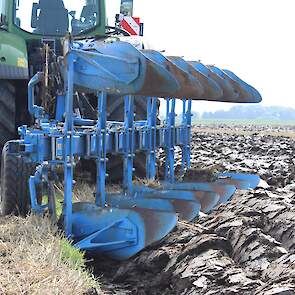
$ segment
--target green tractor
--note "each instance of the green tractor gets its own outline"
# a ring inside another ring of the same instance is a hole
[[[63,56],[63,48],[62,41],[65,35],[70,33],[73,38],[82,38],[92,37],[102,42],[122,37],[129,36],[128,32],[118,27],[110,27],[106,25],[105,0],[0,0],[0,125],[0,148],[2,149],[7,141],[17,137],[17,128],[22,125],[30,125],[31,119],[27,109],[27,85],[30,78],[39,71],[49,73],[44,79],[43,85],[35,95],[37,100],[43,105],[54,108],[49,102],[55,100],[50,97],[50,90],[59,86],[58,80],[59,76],[54,70],[54,63],[58,58]],[[77,110],[81,115],[85,114],[88,118],[96,115],[96,97],[87,97],[82,93],[77,93]],[[108,99],[108,114],[110,120],[123,121],[123,98]],[[112,157],[109,162],[109,168],[112,172],[110,176],[110,180],[119,180],[121,176],[116,166],[122,165],[121,158]],[[135,103],[137,119],[146,119],[146,102],[138,97]],[[145,171],[145,158],[139,154],[134,162],[139,175]]]

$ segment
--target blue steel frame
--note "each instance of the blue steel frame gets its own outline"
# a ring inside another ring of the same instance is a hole
[[[192,100],[182,98],[182,107],[181,122],[177,126],[175,110],[176,98],[166,97],[166,118],[163,125],[157,125],[157,97],[147,95],[147,121],[134,122],[134,95],[124,95],[124,122],[107,122],[107,108],[108,90],[113,84],[123,85],[121,89],[130,89],[134,80],[133,73],[141,73],[138,69],[140,62],[111,56],[112,51],[107,55],[97,54],[78,49],[72,44],[66,57],[65,69],[65,90],[63,95],[57,95],[57,107],[55,119],[51,120],[42,107],[35,104],[34,95],[34,88],[43,78],[42,72],[37,74],[31,79],[28,88],[28,108],[39,128],[23,126],[19,130],[22,140],[10,142],[10,149],[14,151],[16,144],[20,154],[30,161],[38,164],[35,174],[29,180],[32,211],[41,214],[48,208],[54,211],[52,198],[46,205],[39,204],[36,186],[43,182],[50,183],[49,175],[55,175],[56,166],[62,166],[64,170],[64,189],[63,222],[66,236],[74,241],[79,248],[109,255],[117,259],[125,259],[135,254],[151,243],[161,239],[173,229],[177,220],[176,214],[185,219],[191,220],[197,217],[200,210],[208,212],[216,205],[227,201],[233,194],[237,188],[254,188],[258,183],[259,177],[255,175],[229,173],[216,175],[218,181],[214,183],[175,183],[174,167],[175,163],[174,155],[176,146],[180,146],[182,153],[181,173],[184,174],[190,167],[191,116]],[[95,202],[73,204],[73,175],[74,167],[81,158],[96,160],[97,172]],[[156,180],[157,164],[156,160],[158,148],[164,149],[166,155],[165,176],[161,189],[133,185],[133,159],[137,151],[144,151],[146,155],[146,179]],[[97,93],[97,120],[89,120],[73,114],[73,97],[76,84],[85,85]],[[110,153],[120,154],[123,159],[123,176],[122,193],[116,195],[106,194],[106,178],[107,156]],[[83,75],[88,72],[101,78],[89,82]],[[104,84],[109,78],[111,86],[107,88]],[[158,68],[158,73],[165,74],[162,69]],[[111,70],[106,70],[105,64]],[[123,75],[117,75],[121,71]]]

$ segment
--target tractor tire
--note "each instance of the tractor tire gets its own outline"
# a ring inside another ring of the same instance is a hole
[[[108,98],[108,120],[113,121],[124,121],[124,97],[112,96]],[[110,155],[107,167],[108,179],[109,182],[117,182],[123,179],[123,161],[121,156],[117,155]],[[135,97],[134,104],[134,110],[136,114],[135,120],[146,120],[147,116],[147,100],[139,96]],[[135,176],[142,178],[146,175],[146,157],[144,153],[140,152],[136,154],[134,160]]]
[[[16,139],[16,126],[15,121],[16,123],[15,116],[16,111],[15,100],[15,90],[13,86],[7,82],[0,81],[0,151],[6,142],[12,139]]]
[[[0,214],[5,216],[8,215],[26,216],[30,210],[30,205],[29,186],[28,181],[31,174],[33,168],[32,164],[26,163],[22,157],[14,155],[9,153],[8,148],[8,144],[6,143],[3,148],[2,152],[1,167],[1,182],[0,205]]]

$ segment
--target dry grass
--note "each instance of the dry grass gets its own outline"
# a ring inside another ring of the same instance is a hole
[[[14,295],[25,294],[66,294],[101,294],[97,281],[85,270],[83,254],[79,251],[73,248],[65,239],[58,235],[55,227],[53,227],[47,219],[42,219],[35,216],[32,216],[25,219],[14,217],[5,218],[0,216],[0,294]]]
[[[94,202],[95,198],[95,193],[96,189],[94,184],[90,184],[83,182],[78,182],[74,185],[73,190],[73,201],[76,202]],[[118,193],[122,191],[122,190],[120,185],[113,184],[111,185],[107,185],[106,188],[106,192],[109,193]],[[55,189],[57,194],[57,198],[58,202],[62,203],[63,201],[63,195],[64,193],[62,184],[58,184],[60,185],[55,185]]]
[[[90,185],[86,183],[81,182],[76,184],[73,189],[73,201],[76,202],[94,202],[95,198],[95,194],[94,196],[95,191],[95,187],[94,185]]]
[[[161,188],[161,183],[157,180],[151,180],[144,178],[145,179],[137,178],[133,181],[134,186],[135,185],[142,186],[140,185],[146,186],[150,188],[158,189]]]

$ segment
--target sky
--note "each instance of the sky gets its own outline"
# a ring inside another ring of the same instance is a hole
[[[213,64],[219,67],[232,70],[241,78],[259,90],[263,98],[262,105],[281,105],[295,108],[295,76],[292,71],[295,67],[295,0],[183,0],[179,1],[173,0],[134,0],[134,16],[140,16],[145,25],[145,37],[155,50],[166,50],[165,54],[182,56],[188,60],[199,60],[206,64]],[[231,108],[232,104],[197,101],[193,105],[193,109],[200,112]],[[108,17],[111,24],[119,10],[120,0],[106,0]]]

